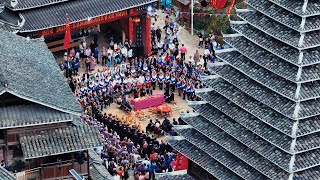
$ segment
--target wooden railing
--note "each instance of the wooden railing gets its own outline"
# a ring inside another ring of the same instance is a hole
[[[40,169],[42,168],[34,168],[36,169],[32,169],[17,173],[15,175],[17,179],[18,180],[24,180],[37,179],[41,179],[41,174]]]
[[[69,171],[69,170],[74,169],[81,175],[86,175],[88,174],[87,169],[88,171],[87,162],[84,162],[84,163],[80,165],[79,163],[75,162],[72,164],[72,160],[68,160],[70,161],[64,161],[53,163],[46,164],[42,164],[41,167],[24,171],[19,173],[14,174],[17,178],[17,180],[27,180],[34,179],[38,180],[39,179],[48,180],[55,179],[59,178],[60,179],[72,177],[72,176]]]

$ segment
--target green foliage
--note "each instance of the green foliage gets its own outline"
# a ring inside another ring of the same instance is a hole
[[[9,171],[14,172],[21,172],[25,166],[25,162],[21,160],[17,160],[13,162],[9,167]]]

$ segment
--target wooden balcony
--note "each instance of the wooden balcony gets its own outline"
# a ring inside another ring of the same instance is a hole
[[[17,178],[17,180],[22,180],[37,179],[46,180],[61,179],[72,178],[72,176],[69,172],[69,170],[73,169],[77,171],[80,175],[86,176],[88,174],[87,169],[88,171],[88,165],[86,161],[82,164],[80,166],[80,164],[76,162],[72,163],[71,159],[70,161],[59,162],[47,164],[42,164],[41,167],[20,172],[15,174]]]

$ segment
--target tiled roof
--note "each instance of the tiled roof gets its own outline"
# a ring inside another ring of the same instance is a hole
[[[73,0],[66,2],[40,8],[33,9],[28,11],[21,11],[22,16],[27,20],[23,26],[20,31],[22,32],[26,32],[39,30],[48,28],[49,27],[54,27],[66,24],[66,15],[67,13],[71,22],[86,20],[90,17],[94,17],[115,12],[150,3],[157,1],[155,0],[130,0],[125,1],[113,0]]]
[[[16,180],[16,179],[13,174],[12,174],[2,167],[0,165],[0,180]]]
[[[0,81],[2,81],[0,91],[0,95],[5,92],[10,93],[20,98],[30,101],[61,111],[78,115],[81,114],[82,110],[78,102],[69,87],[64,76],[62,75],[60,70],[55,61],[55,59],[52,54],[48,49],[43,40],[44,39],[29,40],[23,37],[1,30],[0,31],[0,38],[2,43],[0,45]]]
[[[31,105],[24,105],[4,107],[0,107],[0,129],[5,129],[10,128],[30,126],[45,124],[49,124],[63,122],[72,121],[77,118],[77,116],[67,113],[66,113],[37,104],[33,104]]]
[[[171,175],[163,176],[157,179],[158,180],[194,180],[196,179],[191,176],[187,174],[182,174],[184,175]]]
[[[237,180],[242,179],[241,177],[221,164],[206,153],[202,150],[185,140],[179,140],[174,137],[175,138],[170,137],[172,138],[168,138],[168,143],[175,149],[180,152],[184,155],[189,159],[197,164],[202,167],[211,174],[219,179],[228,179]]]
[[[96,180],[112,180],[116,178],[117,177],[114,177],[108,172],[106,168],[102,163],[103,161],[97,153],[91,149],[89,149],[89,156],[90,160],[89,173],[91,179]]]
[[[302,1],[276,0],[247,0],[255,8],[237,9],[237,13],[244,21],[231,21],[231,26],[238,34],[223,35],[226,42],[234,48],[216,51],[217,58],[224,62],[217,64],[209,64],[209,70],[218,76],[207,77],[204,81],[208,88],[196,90],[196,94],[202,101],[188,103],[197,113],[187,113],[182,115],[181,119],[189,125],[175,126],[175,130],[179,135],[180,143],[171,143],[180,151],[185,153],[197,147],[216,159],[230,158],[230,153],[237,157],[229,161],[234,164],[242,162],[247,165],[241,164],[241,168],[248,165],[267,177],[264,179],[291,179],[308,180],[320,177],[320,96],[319,90],[320,84],[319,74],[320,54],[320,32],[318,26],[319,15],[316,6],[320,7],[319,0]],[[222,165],[246,179],[258,179],[254,175],[244,176],[238,172],[240,166],[233,167],[221,161]],[[217,147],[210,147],[213,142],[225,150],[216,151]],[[302,11],[303,2],[308,12],[300,14],[296,11]],[[302,28],[305,19],[306,27]],[[252,170],[251,173],[257,172]]]
[[[281,179],[287,173],[280,168],[279,168],[274,165],[269,161],[265,159],[260,155],[256,153],[252,150],[246,147],[242,143],[239,144],[231,141],[231,142],[227,141],[224,137],[219,136],[216,140],[215,138],[211,138],[211,139],[197,131],[196,129],[190,128],[184,128],[181,125],[182,128],[175,126],[175,130],[179,135],[184,136],[186,140],[190,142],[196,146],[204,149],[207,143],[209,145],[214,143],[218,144],[224,149],[220,152],[222,156],[226,156],[232,153],[236,157],[238,157],[234,159],[235,162],[239,157],[238,161],[240,162],[243,161],[247,163],[256,170],[262,172],[266,176],[273,179]],[[274,171],[268,172],[269,169],[273,169]],[[207,149],[212,149],[212,145],[211,147],[207,147]],[[208,152],[211,150],[206,150],[204,151]],[[205,124],[201,124],[204,126]],[[232,148],[237,147],[239,148]]]
[[[19,135],[20,143],[22,148],[23,154],[25,159],[29,159],[52,155],[61,154],[69,152],[73,152],[83,150],[100,146],[100,138],[101,140],[100,134],[96,127],[84,126],[67,126],[67,127],[46,131],[35,132],[24,134]]]
[[[10,8],[16,11],[19,10],[27,10],[32,8],[36,8],[40,7],[54,4],[66,1],[69,1],[67,0],[16,0],[17,2],[15,5],[14,3],[12,7],[11,0],[3,0],[5,1],[5,5]]]
[[[300,16],[281,8],[278,8],[278,5],[274,4],[268,0],[246,0],[247,4],[251,6],[255,9],[281,23],[291,28],[300,32],[303,32],[315,30],[320,28],[320,15],[317,16],[307,17],[303,29],[301,26],[302,19]]]
[[[11,32],[17,32],[20,28],[20,26],[22,26],[24,22],[24,20],[20,18],[20,16],[16,13],[13,12],[7,8],[3,6],[2,8],[0,2],[0,29],[2,29]]]
[[[10,25],[16,26],[20,25],[20,22],[21,24],[23,20],[19,17],[18,13],[16,13],[7,8],[3,7],[5,8],[1,11],[0,9],[0,22],[9,24]]]
[[[282,7],[283,8],[288,10],[301,16],[309,16],[320,15],[320,9],[319,0],[308,0],[307,3],[306,9],[305,13],[303,10],[303,6],[305,1],[287,0],[268,0]]]
[[[224,37],[224,41],[231,45],[232,47],[236,49],[242,54],[254,62],[280,76],[293,82],[301,82],[312,81],[320,79],[320,74],[318,71],[320,64],[315,65],[311,65],[303,68],[302,69],[301,79],[297,79],[297,74],[299,67],[282,59],[257,45],[249,40],[241,36],[236,37]]]
[[[252,11],[250,12],[239,12],[237,13],[239,17],[246,21],[251,25],[267,34],[271,35],[275,38],[288,44],[289,45],[294,47],[298,49],[306,49],[320,46],[320,30],[305,33],[305,36],[301,45],[299,41],[301,37],[300,33],[294,30],[288,28],[284,25],[282,24],[257,11]]]

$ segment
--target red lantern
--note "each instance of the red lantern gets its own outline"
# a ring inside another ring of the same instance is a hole
[[[138,17],[136,17],[132,20],[136,23],[140,23],[140,18]]]
[[[225,6],[227,2],[227,0],[211,0],[211,5],[217,9],[223,9]]]

